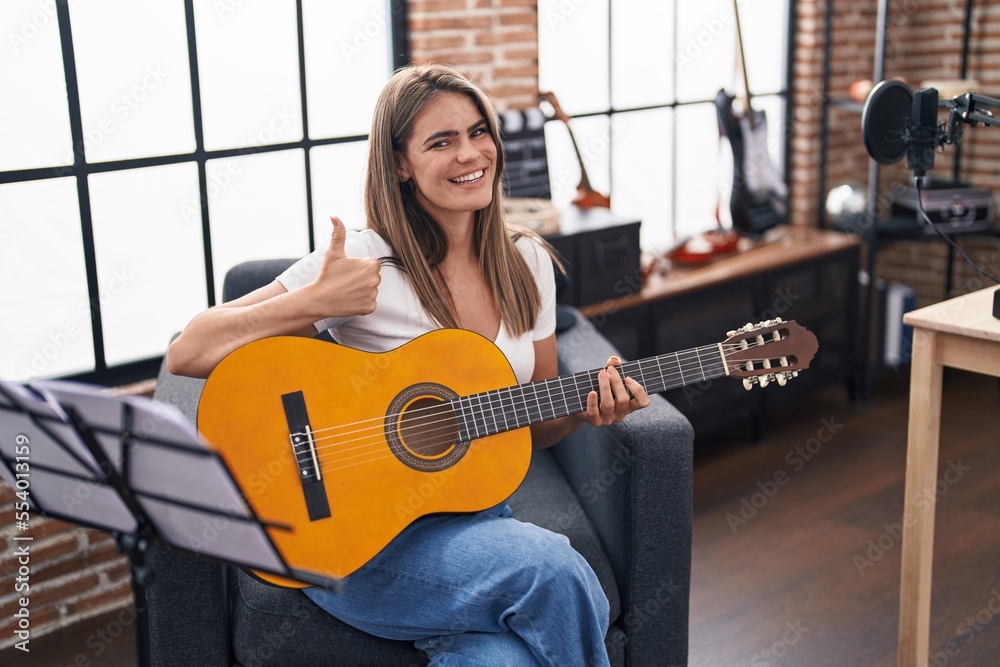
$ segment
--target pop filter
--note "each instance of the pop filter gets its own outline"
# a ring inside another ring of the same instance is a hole
[[[903,137],[912,109],[913,95],[909,87],[899,80],[890,79],[879,82],[868,95],[862,112],[862,134],[865,147],[872,159],[881,164],[891,164],[900,161],[907,153],[907,145]]]

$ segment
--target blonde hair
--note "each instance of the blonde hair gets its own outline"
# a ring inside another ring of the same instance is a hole
[[[364,188],[364,208],[368,227],[378,233],[394,251],[396,258],[385,258],[406,272],[425,312],[441,327],[458,327],[451,294],[437,268],[448,252],[448,241],[440,226],[418,203],[411,190],[411,184],[400,180],[399,160],[412,133],[417,116],[430,102],[443,93],[466,94],[482,113],[497,149],[491,203],[474,214],[474,245],[486,283],[499,310],[502,322],[511,334],[518,336],[534,328],[541,301],[531,270],[514,244],[521,235],[528,235],[548,249],[547,244],[536,235],[508,228],[504,218],[502,184],[504,161],[496,110],[484,92],[457,70],[439,65],[429,64],[404,67],[396,71],[384,88],[376,104],[369,141],[368,165]]]

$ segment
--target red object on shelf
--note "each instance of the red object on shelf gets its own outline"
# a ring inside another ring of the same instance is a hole
[[[731,230],[711,230],[691,239],[670,253],[667,258],[674,262],[685,264],[700,264],[708,261],[720,255],[735,251],[738,247],[739,233]]]

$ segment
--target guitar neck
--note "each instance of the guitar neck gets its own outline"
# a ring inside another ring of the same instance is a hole
[[[566,126],[576,155],[581,171],[581,177],[580,188],[588,192],[593,192],[585,167],[581,152],[579,149],[577,142],[567,119],[563,122]]]
[[[738,8],[738,3],[734,0],[733,7],[735,19],[735,26],[739,59],[744,91],[743,102],[745,107],[744,114],[748,120],[752,129],[756,129],[756,121],[751,104],[751,95],[744,47],[740,20]]]
[[[463,439],[475,439],[586,411],[588,393],[598,390],[598,376],[602,368],[465,396],[453,400],[461,419]],[[670,353],[636,361],[623,363],[619,369],[620,375],[633,377],[651,394],[727,375],[727,368],[720,343],[674,353]]]

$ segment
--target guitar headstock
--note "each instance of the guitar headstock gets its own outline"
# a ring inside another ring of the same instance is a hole
[[[538,94],[538,101],[548,103],[552,108],[552,118],[567,123],[569,122],[570,118],[562,109],[554,93],[550,92],[544,92],[540,91]]]
[[[808,367],[818,348],[818,342],[814,334],[794,321],[785,322],[778,318],[754,324],[748,324],[741,328],[727,333],[727,339],[721,344],[729,376],[743,378],[744,387],[749,390],[755,383],[763,387],[773,381],[782,386],[789,380]]]

